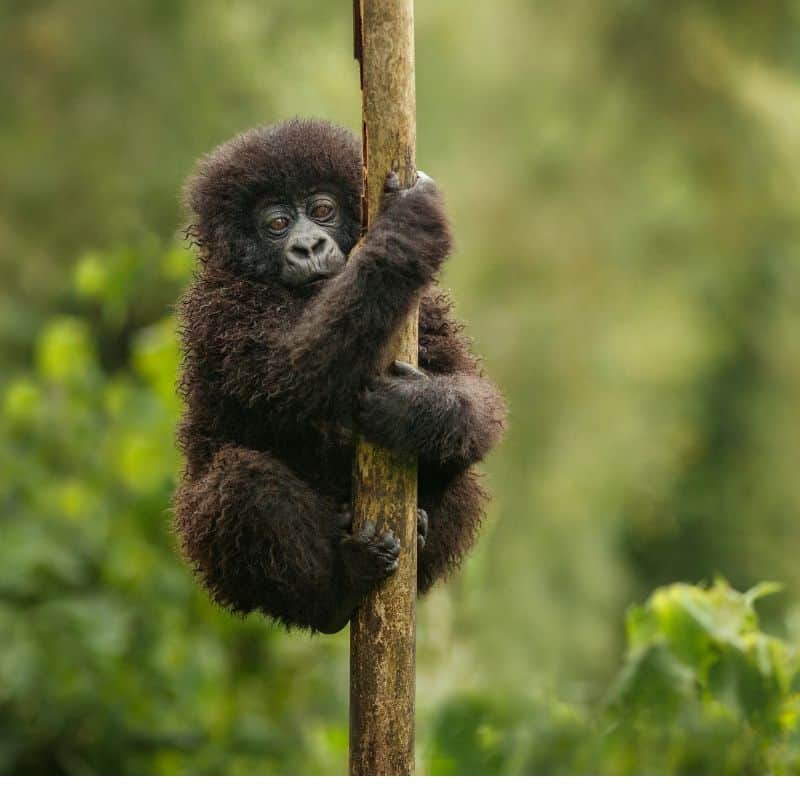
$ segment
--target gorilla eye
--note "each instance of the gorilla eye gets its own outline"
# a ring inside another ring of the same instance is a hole
[[[274,233],[282,233],[289,227],[289,219],[284,216],[280,216],[271,219],[268,223],[269,230]]]
[[[328,221],[334,216],[336,209],[334,204],[331,200],[325,199],[320,199],[313,202],[309,211],[309,215],[315,220],[321,222]]]
[[[280,237],[287,233],[292,226],[294,218],[291,207],[282,202],[274,202],[268,205],[263,205],[256,208],[256,225],[261,232],[272,237]]]

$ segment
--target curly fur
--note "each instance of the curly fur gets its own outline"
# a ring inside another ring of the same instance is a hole
[[[340,547],[343,533],[336,521],[337,508],[350,500],[355,425],[379,443],[419,454],[419,497],[431,520],[426,545],[419,558],[419,589],[425,592],[438,578],[455,568],[474,540],[486,496],[472,467],[501,436],[504,414],[503,398],[481,373],[444,294],[432,285],[449,250],[450,236],[439,193],[433,184],[385,197],[381,211],[357,249],[360,219],[361,147],[352,133],[322,121],[298,120],[241,134],[204,158],[187,184],[186,199],[193,216],[188,233],[198,246],[199,272],[179,305],[184,357],[180,387],[186,406],[178,438],[187,463],[175,497],[176,523],[185,553],[217,603],[242,614],[256,609],[288,625],[328,631],[332,612],[347,592],[348,578]],[[265,199],[293,198],[322,187],[336,192],[346,219],[336,241],[349,260],[341,273],[313,291],[290,290],[276,279],[280,253],[261,242],[254,228],[254,208]],[[385,369],[387,343],[416,299],[420,299],[420,377],[374,376]]]

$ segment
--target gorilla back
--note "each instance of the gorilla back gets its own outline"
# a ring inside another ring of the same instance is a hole
[[[236,613],[258,610],[286,624],[331,633],[344,627],[366,592],[396,570],[399,544],[392,531],[377,531],[369,521],[359,530],[351,530],[350,504],[354,430],[383,445],[419,456],[419,587],[422,592],[457,565],[474,540],[486,496],[473,469],[502,434],[505,412],[501,396],[481,372],[444,293],[435,289],[435,278],[452,244],[439,190],[426,175],[408,190],[399,189],[395,176],[388,176],[381,209],[359,247],[354,249],[360,228],[361,146],[352,133],[323,121],[296,120],[243,133],[201,160],[185,191],[192,219],[188,229],[197,249],[199,270],[179,305],[184,359],[180,388],[186,406],[178,437],[187,464],[175,497],[176,524],[184,552],[215,600]],[[387,361],[387,344],[417,298],[420,302],[420,369]]]

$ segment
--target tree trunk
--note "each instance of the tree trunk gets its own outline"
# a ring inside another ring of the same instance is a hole
[[[397,573],[367,598],[351,621],[350,700],[350,773],[354,775],[412,775],[414,766],[415,653],[417,466],[415,461],[360,440],[356,449],[354,527],[369,519],[375,521],[379,530],[392,529],[399,538],[402,547]],[[398,173],[402,186],[410,186],[415,178],[415,114],[413,0],[354,0],[355,54],[361,66],[362,108],[362,134],[365,174],[362,220],[365,230],[377,212],[386,175],[392,168]],[[416,365],[418,349],[418,312],[415,308],[393,342],[389,355]]]

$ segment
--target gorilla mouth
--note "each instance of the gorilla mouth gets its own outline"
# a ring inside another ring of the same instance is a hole
[[[316,286],[334,277],[339,274],[344,266],[344,258],[336,258],[336,254],[332,253],[325,258],[314,258],[309,261],[306,266],[308,273],[306,278],[302,283],[303,286]]]
[[[340,273],[344,269],[346,262],[343,255],[329,238],[326,246],[323,240],[317,243],[318,252],[304,254],[299,246],[290,247],[284,256],[284,266],[280,277],[286,284],[297,288],[317,286]]]

